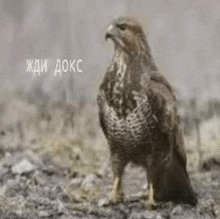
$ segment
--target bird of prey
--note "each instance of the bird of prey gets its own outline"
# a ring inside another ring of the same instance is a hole
[[[103,81],[100,86],[97,99],[99,108],[99,117],[101,126],[109,144],[110,148],[111,157],[114,180],[112,190],[110,194],[110,200],[115,203],[123,202],[122,177],[125,166],[130,162],[143,166],[146,170],[149,187],[149,193],[148,204],[154,205],[158,202],[188,203],[194,205],[198,202],[191,185],[189,177],[186,170],[186,158],[184,150],[184,146],[183,135],[181,130],[180,121],[176,108],[176,99],[172,87],[166,79],[158,70],[152,57],[150,49],[146,39],[146,36],[139,22],[135,18],[124,16],[113,21],[107,30],[105,38],[113,41],[115,49],[112,61],[108,67]]]

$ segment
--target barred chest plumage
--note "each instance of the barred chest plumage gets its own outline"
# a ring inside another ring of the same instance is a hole
[[[131,72],[130,69],[134,70],[134,68],[125,62],[124,57],[120,57],[120,54],[116,54],[105,78],[100,88],[100,91],[98,99],[101,115],[105,134],[109,142],[117,142],[127,147],[130,145],[135,145],[138,147],[141,145],[146,145],[146,143],[150,143],[151,139],[152,132],[156,125],[156,120],[153,114],[145,91],[141,88],[140,84],[141,70],[136,68],[137,72]]]

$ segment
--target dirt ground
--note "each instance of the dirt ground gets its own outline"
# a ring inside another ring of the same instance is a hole
[[[71,219],[76,218],[88,218],[145,219],[178,219],[192,219],[196,218],[201,219],[209,219],[220,218],[220,168],[213,162],[209,161],[209,170],[199,172],[199,171],[190,174],[193,186],[198,196],[199,203],[196,208],[186,205],[180,205],[174,206],[170,204],[160,204],[156,210],[148,210],[144,204],[144,200],[147,196],[143,196],[147,186],[147,182],[144,170],[140,168],[130,165],[126,168],[126,172],[124,178],[124,191],[126,195],[125,203],[117,205],[111,205],[108,201],[108,193],[111,187],[112,179],[112,175],[108,159],[103,164],[101,169],[94,173],[83,173],[80,171],[71,171],[71,168],[59,165],[59,163],[44,154],[39,155],[29,150],[18,150],[5,153],[0,162],[0,181],[1,185],[0,194],[0,214],[2,219],[28,219],[51,218]],[[107,153],[102,155],[108,158]]]
[[[79,218],[88,219],[92,218],[127,219],[220,219],[220,141],[218,137],[220,133],[219,120],[214,118],[201,124],[201,145],[202,159],[200,159],[193,129],[187,129],[193,133],[186,138],[186,149],[188,161],[187,167],[194,189],[198,196],[198,204],[195,208],[186,205],[159,204],[156,210],[149,210],[145,205],[147,184],[146,174],[144,170],[131,164],[126,167],[123,183],[123,187],[125,195],[125,203],[116,205],[111,205],[108,200],[108,195],[113,181],[108,147],[99,125],[96,106],[87,106],[79,110],[71,105],[60,102],[44,105],[38,105],[30,104],[23,100],[0,103],[0,207],[0,219],[30,219],[51,218],[70,219]],[[197,167],[200,162],[202,168]]]

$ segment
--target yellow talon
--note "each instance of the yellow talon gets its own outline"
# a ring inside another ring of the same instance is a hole
[[[117,177],[115,177],[113,184],[112,191],[111,191],[109,196],[109,200],[114,203],[118,203],[123,202],[123,192],[121,190],[121,178]]]
[[[151,207],[149,208],[154,209],[157,205],[154,199],[154,192],[152,183],[150,183],[149,194],[149,195],[148,199],[146,203],[147,207]]]

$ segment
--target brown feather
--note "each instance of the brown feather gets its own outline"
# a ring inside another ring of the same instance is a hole
[[[106,38],[111,38],[115,45],[115,53],[112,62],[108,68],[105,76],[100,88],[98,96],[99,114],[101,126],[110,146],[114,179],[113,187],[110,198],[114,202],[121,201],[123,194],[121,188],[121,179],[125,167],[128,162],[133,162],[142,165],[148,171],[149,180],[153,186],[154,195],[150,195],[158,201],[164,201],[183,202],[192,204],[196,204],[197,200],[192,188],[190,182],[186,169],[186,159],[184,147],[183,135],[176,107],[176,99],[172,87],[166,79],[158,70],[154,62],[144,33],[140,24],[135,19],[128,17],[121,17],[112,23],[106,34]]]

